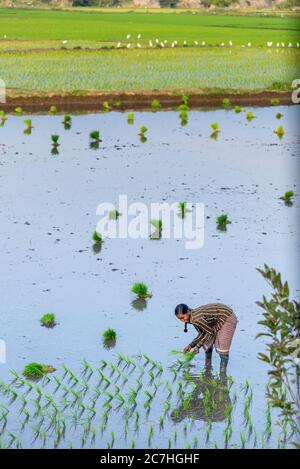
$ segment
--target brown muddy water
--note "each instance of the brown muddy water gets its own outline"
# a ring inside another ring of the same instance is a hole
[[[279,270],[290,285],[292,295],[299,295],[299,143],[299,106],[251,109],[256,118],[248,122],[245,115],[223,110],[190,112],[187,126],[181,126],[178,112],[136,112],[134,125],[127,124],[127,115],[119,112],[73,116],[71,130],[64,130],[61,116],[31,116],[33,127],[31,135],[23,135],[25,116],[10,116],[0,131],[0,215],[1,261],[0,265],[1,307],[0,340],[6,347],[6,362],[0,364],[0,439],[1,447],[159,447],[285,447],[283,426],[272,410],[270,430],[266,392],[267,368],[256,356],[265,346],[263,340],[254,338],[261,329],[257,324],[263,314],[255,302],[271,291],[255,269],[265,263]],[[95,211],[100,202],[118,203],[119,194],[126,194],[129,202],[203,202],[205,210],[204,244],[201,249],[187,250],[183,240],[105,239],[101,251],[95,254],[91,237],[99,218]],[[212,370],[205,369],[203,351],[189,365],[180,367],[169,351],[182,348],[196,335],[191,326],[185,335],[182,324],[174,318],[174,306],[183,301],[192,307],[211,302],[222,302],[232,306],[239,319],[230,357],[227,377],[218,377],[219,357],[214,353]],[[12,369],[22,378],[23,366],[34,361],[51,365],[57,370],[32,386],[13,380]],[[140,311],[130,290],[133,282],[146,282],[153,296]],[[40,326],[39,319],[46,311],[55,313],[58,324],[52,330]],[[116,345],[108,349],[103,346],[102,333],[109,327],[117,331]],[[216,217],[225,211],[232,222],[224,233],[216,229]],[[96,151],[89,148],[89,133],[98,128],[103,139]],[[288,189],[296,193],[294,205],[287,207],[280,198]],[[51,134],[60,134],[58,155],[51,154]],[[221,131],[217,140],[210,138],[212,122],[218,122]],[[138,134],[141,125],[148,126],[147,141],[142,144]],[[273,131],[281,124],[286,134],[280,140]],[[281,120],[276,119],[276,112],[284,114]],[[82,363],[85,358],[93,370]]]

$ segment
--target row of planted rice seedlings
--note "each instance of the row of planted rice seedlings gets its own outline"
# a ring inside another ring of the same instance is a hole
[[[100,447],[129,444],[133,447],[137,445],[167,447],[255,447],[274,446],[276,441],[270,442],[274,429],[270,404],[266,405],[265,420],[265,428],[258,434],[253,420],[256,416],[255,410],[251,416],[254,399],[253,390],[247,381],[241,387],[237,388],[231,377],[221,376],[204,371],[192,375],[188,360],[179,358],[167,369],[146,355],[131,357],[119,354],[117,362],[101,361],[98,367],[94,367],[84,359],[82,363],[82,371],[79,377],[65,365],[53,375],[44,374],[32,380],[12,371],[13,381],[9,384],[0,381],[1,402],[0,407],[0,447],[66,447],[70,446],[70,440],[74,447]],[[280,435],[276,429],[277,445],[283,448],[287,441],[289,429],[284,421]]]

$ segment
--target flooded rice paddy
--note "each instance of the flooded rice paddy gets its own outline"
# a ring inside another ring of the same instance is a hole
[[[177,112],[137,112],[132,126],[127,123],[127,115],[119,112],[72,116],[72,126],[67,131],[62,124],[63,116],[30,116],[33,127],[30,136],[23,133],[25,116],[10,116],[0,131],[0,149],[1,321],[0,338],[6,346],[6,362],[0,364],[0,447],[100,447],[172,448],[235,447],[283,447],[289,445],[286,428],[266,401],[267,366],[257,359],[258,351],[264,351],[264,341],[255,337],[260,330],[261,311],[255,302],[270,290],[256,269],[266,263],[280,271],[290,285],[292,295],[298,295],[299,235],[298,231],[299,213],[299,136],[297,132],[298,106],[249,109],[256,117],[248,122],[244,114],[222,110],[189,112],[188,125],[182,126]],[[99,218],[95,210],[100,202],[118,203],[119,194],[126,194],[129,202],[201,202],[205,205],[204,246],[196,250],[187,250],[183,239],[105,239],[100,249],[93,249],[92,236]],[[227,376],[219,375],[219,357],[214,352],[212,367],[205,367],[203,351],[190,363],[181,363],[171,350],[183,348],[197,333],[190,327],[185,335],[182,324],[174,318],[174,306],[182,302],[194,307],[211,302],[224,302],[234,309],[239,320],[230,355]],[[35,383],[24,378],[21,371],[30,361],[52,365],[57,370]],[[130,290],[134,282],[146,282],[153,297],[139,302]],[[55,313],[57,324],[52,330],[40,326],[39,319],[47,312]],[[115,345],[109,349],[103,345],[102,333],[112,327],[117,333]],[[231,222],[226,231],[216,230],[216,216],[226,212]],[[102,141],[96,149],[90,149],[89,132],[99,128]],[[286,206],[280,198],[289,189],[297,194],[293,206]],[[211,138],[210,123],[218,122],[220,130],[217,140]],[[60,135],[58,152],[52,152],[51,134]],[[138,135],[141,125],[148,126],[147,140],[143,143]],[[281,140],[273,131],[281,124],[286,132]],[[275,117],[278,112],[284,114],[280,121]]]

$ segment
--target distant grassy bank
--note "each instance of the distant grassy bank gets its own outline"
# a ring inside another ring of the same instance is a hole
[[[238,45],[247,44],[249,41],[258,46],[265,46],[267,41],[296,43],[300,37],[299,17],[294,15],[272,16],[251,15],[251,16],[231,15],[175,13],[167,14],[163,12],[152,13],[146,12],[133,13],[119,12],[105,12],[45,10],[0,9],[0,39],[34,41],[59,40],[113,42],[119,41],[136,42],[140,34],[140,43],[156,39],[172,41],[176,40],[180,42],[185,41],[205,40],[207,44],[216,45],[230,40]],[[130,38],[126,39],[129,34]]]

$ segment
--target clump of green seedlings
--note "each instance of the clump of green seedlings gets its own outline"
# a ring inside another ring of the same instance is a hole
[[[224,109],[228,109],[229,108],[231,104],[230,99],[226,98],[225,97],[222,101],[222,105]]]
[[[210,124],[213,131],[211,135],[210,135],[213,139],[217,140],[218,136],[218,135],[220,132],[221,131],[219,127],[219,124],[215,122],[215,123]]]
[[[102,104],[102,108],[104,112],[107,112],[111,110],[111,108],[108,101],[104,101]]]
[[[26,127],[24,131],[25,136],[26,135],[30,135],[32,131],[33,126],[32,123],[31,119],[26,119],[25,118],[24,123]]]
[[[113,105],[115,106],[113,107],[120,108],[122,106],[122,102],[120,101],[116,101]]]
[[[56,371],[54,370],[56,369],[49,365],[42,364],[35,362],[31,362],[24,367],[23,374],[26,378],[34,380],[37,380],[46,375],[44,374],[50,373]]]
[[[52,146],[54,147],[58,147],[59,145],[59,137],[60,139],[59,135],[55,134],[52,134],[51,136]]]
[[[242,106],[236,105],[234,109],[235,113],[239,114],[240,113],[243,111],[241,107]]]
[[[152,219],[151,222],[152,226],[156,229],[155,230],[150,236],[150,239],[161,239],[162,235],[163,225],[163,223],[161,219]]]
[[[53,104],[50,108],[50,113],[52,114],[56,114],[57,112],[57,107],[54,105]]]
[[[157,99],[153,99],[151,103],[151,109],[154,111],[159,110],[161,108],[161,104],[159,100]]]
[[[23,114],[23,111],[21,107],[16,107],[15,110],[15,114],[20,116],[21,115]]]
[[[192,352],[183,352],[179,350],[173,349],[170,353],[177,356],[177,361],[180,366],[190,363],[194,358],[196,354]]]
[[[93,241],[97,244],[99,244],[103,243],[103,239],[102,234],[96,231],[94,231],[92,237]]]
[[[103,334],[102,336],[104,344],[107,348],[110,348],[114,346],[116,342],[116,339],[117,335],[115,330],[111,328],[108,328]]]
[[[278,119],[281,119],[283,117],[283,113],[282,115],[279,111],[276,115],[277,120]]]
[[[127,118],[128,125],[129,124],[133,124],[134,122],[134,113],[128,113]]]
[[[187,95],[183,95],[181,99],[183,104],[187,106],[189,102],[189,97]]]
[[[60,144],[59,143],[59,135],[55,134],[53,134],[51,135],[52,147],[51,154],[53,155],[57,155],[58,153],[58,148]]]
[[[185,111],[189,111],[190,109],[188,105],[189,104],[185,104],[183,103],[179,105],[177,109],[177,110],[181,112]]]
[[[228,215],[224,213],[224,214],[219,215],[216,220],[217,225],[218,229],[222,230],[226,230],[227,229],[227,225],[231,223],[232,222],[228,219]]]
[[[40,322],[43,327],[49,328],[53,328],[56,324],[55,318],[55,314],[51,313],[46,313],[41,317]]]
[[[149,291],[148,286],[144,283],[134,283],[130,291],[137,295],[138,298],[141,299],[151,298],[152,296],[152,295]]]
[[[186,215],[188,211],[186,202],[183,201],[178,203],[179,215],[181,218],[185,218]]]
[[[144,125],[140,127],[139,135],[140,137],[141,142],[143,143],[147,141],[147,139],[146,135],[145,135],[148,130],[148,128]]]
[[[4,127],[5,123],[7,119],[7,116],[6,116],[4,111],[2,110],[0,110],[1,122],[1,127]]]
[[[109,213],[109,219],[112,220],[117,220],[121,215],[121,213],[117,210],[111,210]]]
[[[275,99],[271,99],[270,102],[272,106],[276,106],[280,104],[280,100],[277,98],[273,98]]]
[[[293,199],[295,195],[293,191],[292,190],[285,192],[285,193],[280,199],[284,201],[286,205],[292,205],[293,203]]]
[[[101,252],[103,241],[104,243],[102,235],[100,232],[94,231],[92,237],[94,243],[92,247],[95,254],[97,254]]]
[[[72,123],[72,119],[71,115],[67,114],[65,115],[64,116],[63,124],[65,129],[65,130],[69,130],[71,127]]]
[[[274,133],[281,139],[285,133],[283,126],[278,126],[280,127],[276,127],[278,128],[274,130]]]
[[[98,149],[99,148],[99,144],[101,141],[100,133],[99,130],[95,130],[89,133],[90,140],[90,148],[94,149]]]
[[[255,116],[252,111],[249,111],[248,113],[247,111],[246,118],[250,123],[255,117]]]

